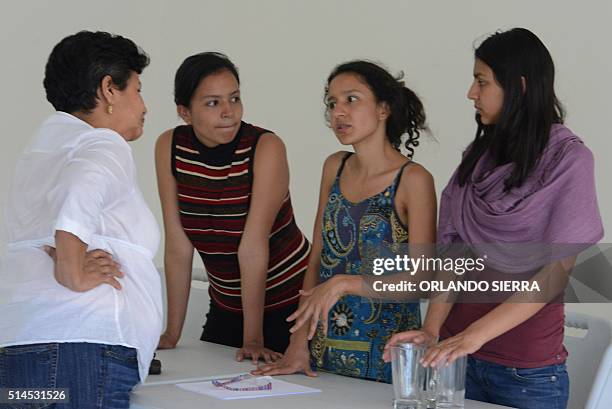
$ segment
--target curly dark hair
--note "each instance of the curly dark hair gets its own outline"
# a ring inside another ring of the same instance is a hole
[[[373,93],[379,103],[385,102],[391,111],[386,123],[386,134],[390,142],[399,151],[403,135],[407,133],[408,137],[404,144],[408,152],[407,156],[411,159],[414,154],[414,150],[419,144],[420,131],[427,131],[426,118],[423,105],[418,96],[410,89],[404,85],[402,72],[397,78],[390,74],[385,68],[371,61],[359,60],[354,60],[336,66],[328,77],[325,92],[326,97],[332,80],[339,75],[345,73],[353,73],[360,77]],[[329,124],[329,113],[326,109],[326,119]]]
[[[114,84],[121,90],[125,89],[128,80],[132,72],[140,74],[150,61],[148,55],[132,41],[121,36],[103,32],[80,31],[63,39],[53,48],[46,65],[44,83],[47,99],[56,110],[69,113],[80,112],[88,113],[96,107],[98,98],[97,91],[104,76],[110,75]]]

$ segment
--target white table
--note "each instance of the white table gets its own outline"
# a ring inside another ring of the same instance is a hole
[[[236,349],[200,341],[194,338],[186,338],[181,341],[175,350],[158,351],[157,355],[162,363],[162,375],[154,375],[149,377],[146,384],[137,387],[131,397],[131,409],[159,409],[230,408],[301,409],[347,408],[354,409],[388,409],[392,407],[393,390],[391,385],[319,372],[319,377],[311,378],[302,375],[281,376],[280,379],[305,386],[320,389],[322,393],[277,397],[223,401],[177,388],[174,384],[179,382],[208,380],[217,377],[247,372],[253,368],[252,362],[236,362],[233,357]],[[468,400],[465,409],[500,409],[506,407]]]
[[[175,349],[169,350],[156,350],[156,358],[160,360],[162,365],[162,371],[160,375],[149,375],[144,386],[148,386],[199,380],[206,380],[214,378],[220,375],[250,372],[254,367],[251,361],[237,362],[235,358],[236,349],[221,345],[202,341],[195,338],[183,337]]]

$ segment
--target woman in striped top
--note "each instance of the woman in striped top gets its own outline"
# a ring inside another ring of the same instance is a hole
[[[239,347],[236,359],[250,358],[255,362],[261,358],[268,362],[278,359],[289,343],[289,326],[285,319],[296,309],[306,267],[310,244],[295,223],[288,189],[289,174],[284,143],[274,133],[244,122],[237,69],[225,55],[209,52],[194,55],[186,59],[178,70],[175,79],[175,100],[178,114],[187,124],[165,132],[159,137],[156,147],[156,167],[165,228],[165,266],[168,297],[168,321],[166,330],[160,340],[159,348],[173,348],[178,341],[184,321],[189,293],[194,247],[200,254],[208,274],[211,303],[201,340]]]

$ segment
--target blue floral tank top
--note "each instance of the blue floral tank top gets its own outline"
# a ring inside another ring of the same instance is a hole
[[[318,329],[310,344],[313,367],[324,371],[383,382],[391,383],[391,365],[383,361],[382,356],[385,344],[394,333],[421,327],[419,304],[386,302],[352,295],[348,295],[341,298],[333,307],[329,314],[327,335],[322,333],[322,325]],[[408,231],[399,218],[394,207],[395,192],[405,165],[399,171],[392,184],[383,191],[358,203],[352,203],[343,196],[338,182],[346,160],[352,153],[348,153],[343,159],[330,192],[323,217],[320,283],[337,274],[362,274],[364,266],[371,265],[373,253],[378,253],[382,248],[408,242]]]

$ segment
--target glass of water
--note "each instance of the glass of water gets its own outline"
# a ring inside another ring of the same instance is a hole
[[[391,347],[392,363],[392,377],[394,393],[393,409],[422,409],[421,400],[423,398],[425,373],[426,369],[419,362],[426,350],[426,346],[410,343],[402,343]]]
[[[467,364],[467,357],[463,356],[448,365],[444,362],[433,368],[427,368],[424,382],[425,390],[422,396],[422,409],[463,409],[465,398],[465,383]]]

